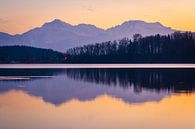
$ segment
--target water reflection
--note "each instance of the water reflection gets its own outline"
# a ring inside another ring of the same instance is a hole
[[[174,129],[195,129],[195,109],[195,70],[191,69],[0,69],[0,129],[83,129],[127,129],[131,128],[136,129],[165,129],[169,128]]]
[[[51,104],[43,102],[40,98],[33,97],[26,94],[20,91],[10,91],[5,94],[0,94],[0,128],[3,129],[69,129],[120,129],[118,128],[127,129],[168,129],[166,128],[175,129],[194,129],[195,125],[194,120],[195,120],[194,116],[195,112],[194,108],[195,106],[195,94],[188,95],[184,94],[176,95],[164,99],[158,103],[152,102],[143,103],[140,105],[134,105],[125,103],[119,99],[114,98],[106,95],[100,96],[93,100],[84,102],[76,100],[72,100],[64,104],[57,107]]]
[[[125,88],[133,86],[135,90],[135,92],[140,92],[144,89],[146,89],[155,90],[159,92],[162,90],[167,90],[171,92],[193,92],[195,88],[195,70],[193,69],[67,69],[66,72],[68,77],[69,77],[76,80],[80,80],[93,83],[100,84],[105,84],[109,86],[115,86],[119,85],[120,87]]]
[[[126,69],[9,69],[0,69],[0,77],[5,77],[12,78],[11,80],[3,79],[0,82],[0,93],[10,92],[8,91],[15,90],[22,91],[32,96],[37,96],[42,98],[46,102],[52,103],[57,106],[61,104],[65,103],[71,100],[76,99],[82,101],[92,100],[102,95],[108,95],[122,100],[127,103],[142,103],[150,101],[161,101],[164,97],[169,96],[173,93],[192,93],[195,88],[195,70],[191,69]],[[13,76],[14,78],[21,77],[19,78],[30,78],[21,80],[15,79],[14,81]]]

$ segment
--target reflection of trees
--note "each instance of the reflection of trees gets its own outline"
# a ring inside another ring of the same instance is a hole
[[[163,69],[159,70],[155,69],[67,69],[66,72],[68,77],[77,80],[81,80],[83,81],[90,82],[98,84],[103,84],[111,86],[116,86],[118,85],[124,88],[134,86],[135,91],[140,92],[143,88],[155,90],[157,91],[164,90],[172,91],[177,92],[191,92],[194,90],[195,86],[195,70],[189,69],[183,70],[185,69]]]
[[[52,76],[60,74],[65,70],[59,69],[0,69],[0,76],[22,76],[26,77],[24,76],[30,76],[28,77],[33,76]]]
[[[140,92],[144,89],[148,89],[153,90],[159,92],[162,90],[164,90],[176,92],[192,92],[195,88],[195,70],[191,69],[14,69],[10,70],[6,69],[1,69],[0,72],[0,76],[55,76],[59,74],[65,74],[70,78],[75,80],[79,80],[87,82],[89,82],[97,84],[103,84],[109,86],[119,86],[125,89],[125,88],[132,87],[132,85],[135,91],[136,92]],[[30,81],[28,80],[14,80],[17,81]],[[32,78],[35,79],[41,79],[39,78]]]

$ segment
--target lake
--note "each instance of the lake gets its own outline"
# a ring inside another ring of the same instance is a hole
[[[168,129],[195,129],[195,72],[194,65],[191,64],[187,65],[179,64],[178,67],[173,67],[174,64],[165,66],[158,64],[149,67],[149,64],[144,67],[144,65],[129,65],[120,65],[96,65],[100,67],[95,68],[95,65],[71,65],[56,65],[60,67],[55,67],[55,65],[0,65],[0,129],[121,129]]]

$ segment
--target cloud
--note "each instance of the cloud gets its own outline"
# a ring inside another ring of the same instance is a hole
[[[82,8],[87,11],[92,12],[94,12],[94,7],[93,9],[92,5],[82,5]]]
[[[92,7],[88,7],[87,10],[91,12],[95,11],[94,10]]]
[[[6,24],[8,21],[4,19],[0,18],[0,24]]]

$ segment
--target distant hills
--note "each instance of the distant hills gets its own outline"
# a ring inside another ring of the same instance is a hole
[[[98,42],[118,40],[122,38],[127,37],[132,38],[132,36],[136,33],[138,33],[144,36],[159,34],[162,35],[166,35],[174,32],[176,31],[168,27],[163,26],[162,24],[158,22],[154,23],[150,23],[142,21],[137,20],[124,22],[123,24],[104,30],[93,25],[87,24],[72,25],[68,23],[62,21],[58,19],[53,20],[53,21],[46,23],[40,27],[35,28],[24,33],[20,35],[11,35],[6,33],[0,32],[0,46],[9,45],[21,45],[37,47],[44,48],[49,48],[63,52],[70,48]]]

